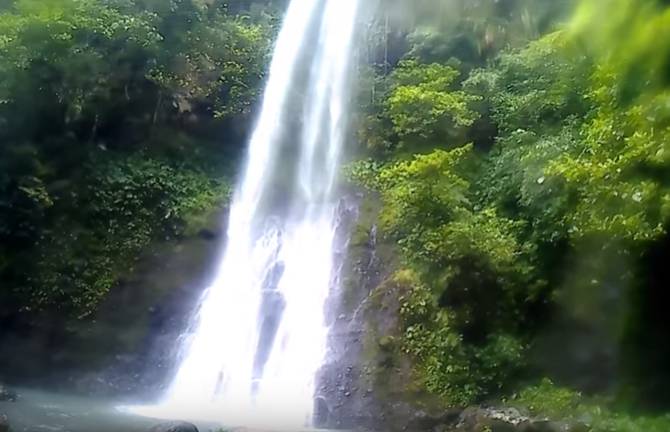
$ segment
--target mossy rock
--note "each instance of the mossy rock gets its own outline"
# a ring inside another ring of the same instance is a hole
[[[382,351],[388,352],[393,350],[396,342],[395,337],[387,335],[385,335],[380,338],[378,343],[379,347]]]

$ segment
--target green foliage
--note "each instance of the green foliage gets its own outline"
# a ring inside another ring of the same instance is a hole
[[[217,13],[204,24],[199,24],[179,34],[179,41],[182,45],[177,53],[167,52],[159,65],[150,72],[151,79],[178,95],[176,99],[180,110],[190,110],[193,103],[209,103],[216,116],[221,117],[244,114],[249,115],[253,104],[260,95],[261,83],[268,57],[267,28],[250,22],[245,17],[231,17]]]
[[[590,121],[584,124],[582,132],[583,151],[578,155],[566,154],[551,164],[547,172],[563,177],[568,185],[575,188],[581,199],[571,218],[577,232],[581,234],[591,232],[604,233],[613,238],[640,241],[654,239],[665,233],[665,225],[669,219],[668,199],[670,191],[667,187],[669,163],[670,121],[670,93],[664,92],[644,97],[633,105],[624,106],[612,96],[618,91],[617,76],[599,71],[594,78],[594,87],[590,96],[599,103]]]
[[[423,140],[440,136],[447,136],[458,127],[470,126],[477,118],[476,113],[470,110],[468,105],[477,99],[461,91],[454,91],[452,87],[459,74],[455,69],[437,64],[421,65],[414,61],[405,61],[400,64],[391,77],[394,83],[387,102],[387,110],[389,117],[393,124],[393,129],[402,141],[412,141]]]
[[[522,226],[512,221],[498,216],[493,208],[475,208],[469,196],[469,183],[464,177],[467,170],[472,164],[472,160],[468,160],[473,149],[470,145],[449,151],[438,150],[426,155],[417,155],[413,160],[390,163],[382,167],[369,162],[356,163],[349,171],[353,179],[379,192],[383,206],[380,216],[381,228],[401,246],[407,261],[438,280],[434,282],[458,285],[459,278],[470,276],[463,265],[474,265],[485,273],[480,275],[486,280],[486,272],[493,274],[508,274],[510,278],[523,278],[532,270],[522,260],[526,246],[517,242],[515,235]]]
[[[127,79],[131,68],[144,66],[134,63],[134,55],[138,52],[154,50],[161,37],[151,25],[151,14],[128,16],[110,7],[98,5],[96,1],[72,0],[61,0],[47,3],[25,0],[14,3],[14,11],[0,14],[0,26],[3,36],[0,46],[0,69],[4,78],[0,88],[0,100],[4,101],[3,108],[9,113],[8,120],[24,127],[20,121],[24,111],[12,114],[17,108],[22,110],[30,109],[32,100],[39,101],[33,109],[39,113],[40,108],[55,109],[45,106],[49,101],[38,97],[38,92],[47,93],[57,101],[66,122],[78,121],[99,104],[110,104],[111,90]]]
[[[412,143],[418,144],[430,139],[444,139],[456,133],[459,127],[470,126],[477,117],[475,113],[469,109],[468,105],[476,99],[460,91],[452,90],[452,86],[458,74],[454,69],[435,64],[431,65],[420,65],[412,60],[402,63],[392,76],[394,84],[386,103],[388,116],[393,125],[393,130],[400,140],[401,144]]]
[[[668,72],[670,60],[670,8],[665,0],[587,0],[579,2],[569,27],[573,36],[586,46],[591,54],[599,60],[609,64],[615,64],[621,73],[618,85],[628,92],[636,93],[643,89],[657,90],[658,86],[667,87],[670,83]],[[601,19],[602,10],[609,11],[607,19]]]
[[[543,379],[538,385],[526,387],[512,399],[514,403],[528,409],[533,413],[537,415],[544,415],[556,418],[561,418],[567,414],[576,412],[582,400],[582,395],[572,390],[558,387],[550,379]]]
[[[512,133],[518,129],[543,133],[553,127],[559,127],[571,118],[584,115],[586,110],[583,91],[585,67],[585,57],[569,45],[570,41],[563,32],[557,32],[532,42],[526,47],[520,50],[504,52],[497,58],[495,67],[473,71],[464,84],[466,91],[480,95],[486,102],[491,112],[491,116],[502,134]]]
[[[597,407],[593,407],[594,417],[592,429],[595,432],[660,432],[667,431],[670,426],[670,416],[652,417],[636,417],[625,414],[608,412],[604,412]]]
[[[65,312],[84,316],[90,313],[116,282],[119,274],[124,274],[132,268],[137,257],[152,241],[168,239],[182,234],[191,214],[209,210],[224,200],[227,194],[226,183],[217,182],[200,170],[183,166],[171,166],[163,161],[149,159],[142,155],[134,155],[130,157],[91,162],[98,169],[86,180],[87,186],[69,205],[82,208],[81,214],[75,219],[71,214],[61,215],[56,228],[45,231],[39,245],[39,253],[33,273],[22,288],[29,300],[30,309],[56,308]]]
[[[439,307],[437,299],[428,287],[421,282],[419,276],[406,270],[394,274],[393,283],[405,287],[405,294],[399,298],[403,330],[402,351],[411,356],[417,364],[418,377],[429,391],[438,395],[447,403],[453,406],[464,406],[475,402],[485,394],[498,391],[506,385],[511,374],[522,366],[524,348],[517,338],[502,333],[491,335],[485,343],[478,345],[467,344],[455,325],[452,312]]]
[[[569,12],[571,0],[555,0],[551,1],[535,0],[481,0],[477,1],[461,0],[384,0],[379,4],[388,18],[392,30],[408,33],[407,42],[410,55],[426,62],[446,62],[454,59],[463,65],[466,70],[474,66],[481,66],[503,49],[510,46],[517,47],[549,30]]]
[[[399,247],[403,262],[393,281],[407,287],[402,299],[403,350],[417,361],[415,370],[425,388],[453,404],[468,403],[512,389],[515,374],[523,368],[525,347],[538,344],[542,327],[558,314],[580,318],[586,326],[626,328],[625,319],[644,319],[633,311],[616,314],[601,302],[616,290],[619,310],[637,307],[630,300],[650,276],[636,275],[633,266],[642,265],[650,246],[667,238],[670,221],[670,149],[669,42],[667,1],[581,1],[570,24],[528,43],[510,36],[513,30],[503,24],[515,10],[513,6],[491,35],[490,52],[480,40],[500,11],[482,12],[481,28],[466,20],[473,8],[492,6],[487,2],[444,1],[434,8],[423,2],[406,3],[399,0],[396,6],[415,13],[409,17],[423,23],[406,40],[404,58],[385,76],[367,79],[375,86],[377,102],[367,106],[361,134],[374,158],[350,165],[349,178],[380,197],[382,205],[378,221],[387,242]],[[546,383],[523,394],[545,412],[568,412],[579,396]],[[661,430],[667,419],[639,419],[613,413],[594,415],[594,431]],[[506,32],[512,42],[505,49],[493,46]],[[567,310],[566,298],[592,299]],[[614,11],[610,20],[599,17],[603,9]],[[463,38],[451,45],[447,42],[460,32]],[[456,26],[443,12],[454,11]],[[517,2],[497,2],[501,8]],[[575,269],[566,275],[568,262]]]
[[[115,109],[138,109],[137,104],[148,98],[147,120],[155,122],[160,115],[166,115],[176,107],[180,113],[194,110],[196,104],[203,104],[220,115],[246,114],[258,95],[268,49],[268,27],[185,1],[167,9],[145,10],[131,2],[103,3],[97,0],[62,0],[47,2],[20,0],[15,2],[11,11],[0,13],[0,70],[4,78],[0,86],[1,109],[6,121],[20,125],[27,114],[50,116],[67,125],[78,122],[89,126],[93,121],[100,130],[110,121]],[[52,96],[52,100],[40,96],[46,93]],[[27,101],[39,101],[34,107]]]
[[[231,123],[244,123],[258,97],[275,22],[265,4],[244,5],[194,0],[165,1],[145,0],[16,0],[0,10],[0,189],[0,302],[9,307],[1,313],[11,314],[20,309],[26,311],[58,310],[65,315],[89,315],[141,253],[158,241],[166,241],[187,233],[202,215],[225,202],[227,178],[241,150],[239,130]]]
[[[500,390],[521,364],[523,348],[520,340],[503,332],[513,329],[520,299],[532,295],[524,290],[528,275],[532,270],[522,258],[524,246],[516,242],[515,233],[520,227],[511,221],[498,217],[493,209],[474,210],[468,195],[469,182],[463,178],[472,150],[470,145],[449,151],[438,150],[426,155],[417,155],[413,160],[390,163],[383,167],[366,161],[353,165],[349,171],[350,177],[379,192],[383,206],[379,219],[384,233],[400,245],[407,265],[416,270],[396,273],[394,283],[409,287],[401,299],[400,314],[403,319],[404,351],[417,361],[419,377],[428,390],[443,397],[448,403],[458,405],[472,403],[488,393]]]
[[[604,408],[598,401],[592,400],[575,391],[557,386],[550,380],[544,379],[538,385],[525,388],[509,402],[513,404],[530,410],[535,415],[547,416],[551,418],[564,420],[569,419],[586,424],[594,432],[660,432],[668,430],[670,426],[670,416],[644,417],[621,413]]]
[[[421,227],[422,222],[440,223],[454,218],[459,211],[464,211],[468,204],[468,200],[464,193],[469,183],[453,171],[471,151],[468,146],[451,151],[438,150],[428,155],[417,155],[412,161],[400,162],[386,166],[375,175],[376,188],[381,194],[384,207],[381,217],[383,228],[399,238],[404,238]]]
[[[373,152],[387,154],[399,149],[405,151],[414,151],[419,147],[439,142],[454,147],[465,143],[462,136],[464,128],[472,125],[480,116],[470,106],[480,98],[460,90],[459,77],[460,73],[452,67],[435,63],[431,64],[423,64],[415,59],[409,59],[401,62],[393,72],[379,83],[374,79],[372,85],[381,89],[381,97],[377,103],[369,104],[367,110],[371,112],[366,116],[359,130],[359,136]]]

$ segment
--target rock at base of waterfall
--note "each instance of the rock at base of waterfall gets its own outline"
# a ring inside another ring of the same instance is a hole
[[[0,402],[15,402],[18,398],[18,394],[14,391],[4,385],[0,383]]]
[[[0,432],[10,432],[10,428],[8,419],[6,415],[0,415]]]
[[[183,422],[169,422],[167,423],[163,423],[155,426],[150,429],[149,432],[199,432],[197,427],[191,423]]]
[[[586,432],[590,429],[585,425],[577,422],[559,421],[553,421],[542,419],[531,418],[514,408],[489,408],[471,407],[464,410],[459,417],[459,421],[454,427],[446,429],[461,432],[476,432],[484,430],[488,430],[494,432]]]
[[[469,407],[462,412],[459,418],[455,429],[458,431],[471,432],[482,430],[489,430],[499,432],[535,431],[531,426],[532,419],[513,408],[491,408]]]
[[[330,414],[330,409],[326,400],[324,397],[319,396],[315,399],[314,416],[314,425],[319,428],[322,428],[328,425]]]

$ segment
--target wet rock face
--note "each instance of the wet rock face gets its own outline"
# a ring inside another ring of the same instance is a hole
[[[188,327],[203,292],[210,284],[215,274],[218,256],[225,239],[227,209],[222,209],[212,212],[201,231],[163,242],[153,244],[133,265],[133,269],[121,278],[93,315],[86,319],[68,320],[58,312],[42,314],[38,317],[27,314],[9,317],[2,316],[0,339],[0,381],[68,393],[115,397],[130,396],[149,399],[163,392],[165,384],[174,375],[180,348],[179,338]]]
[[[199,432],[197,427],[191,423],[183,422],[170,422],[161,424],[155,426],[150,429],[149,432]],[[1,428],[0,432],[2,432]]]
[[[527,415],[514,408],[492,408],[470,407],[463,410],[448,410],[440,416],[415,415],[415,422],[408,425],[406,430],[410,431],[441,432],[481,432],[485,431],[494,432],[588,432],[589,428],[582,424],[574,422],[560,422],[534,418]]]
[[[326,318],[331,330],[329,334],[327,362],[319,372],[317,379],[317,397],[315,401],[314,426],[325,429],[346,430],[366,428],[374,424],[379,413],[371,386],[366,383],[367,374],[364,362],[362,361],[365,335],[365,322],[362,311],[366,308],[367,299],[372,289],[379,284],[381,277],[378,273],[374,240],[366,234],[364,239],[352,240],[352,231],[359,217],[358,210],[360,197],[350,196],[347,203],[342,205],[339,216],[340,221],[335,244],[336,266],[339,274],[338,281],[333,287],[326,311]],[[356,253],[352,254],[352,242],[356,243],[353,247]]]
[[[392,403],[385,415],[384,424],[357,428],[356,430],[368,432],[589,432],[591,428],[581,423],[566,421],[555,421],[530,417],[514,408],[469,407],[465,409],[454,408],[435,413],[429,413],[405,403]]]
[[[436,415],[420,410],[413,413],[410,418],[406,427],[408,431],[428,431],[441,430],[445,427],[457,424],[463,411],[460,409],[455,408],[453,409],[449,409]]]
[[[330,409],[325,398],[321,396],[315,399],[314,411],[314,415],[313,422],[316,427],[323,427],[327,425],[329,421],[330,415]]]
[[[15,402],[18,398],[18,394],[4,385],[0,383],[0,402]]]

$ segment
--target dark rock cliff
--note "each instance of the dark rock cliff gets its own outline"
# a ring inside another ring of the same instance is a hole
[[[173,370],[179,344],[179,337],[188,325],[199,299],[211,278],[224,241],[225,211],[220,210],[211,214],[205,225],[191,234],[167,243],[154,245],[137,262],[117,284],[93,316],[82,320],[66,319],[55,314],[26,318],[19,317],[4,326],[0,339],[0,380],[10,383],[79,393],[115,396],[157,395]]]

